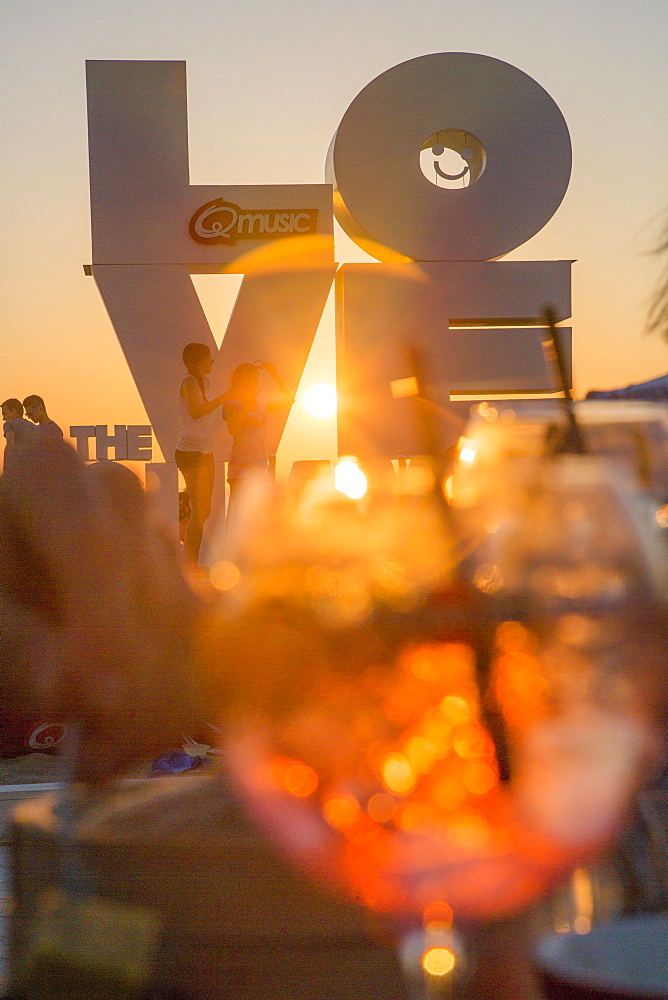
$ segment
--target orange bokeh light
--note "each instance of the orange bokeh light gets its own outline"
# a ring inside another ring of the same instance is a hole
[[[444,660],[441,654],[438,646],[422,646],[413,650],[408,654],[407,661],[411,673],[420,680],[431,681],[438,681],[442,676],[444,665]]]
[[[499,625],[496,631],[496,644],[499,650],[503,652],[523,652],[532,651],[534,646],[535,640],[531,633],[525,626],[518,622],[514,621],[507,621]]]
[[[491,829],[481,814],[473,812],[466,812],[452,819],[448,831],[448,835],[452,842],[467,851],[474,853],[483,850],[488,850],[491,845]]]
[[[283,757],[276,757],[271,763],[270,770],[273,781],[286,792],[298,798],[307,798],[315,792],[319,783],[318,775],[311,767],[303,762]]]
[[[411,792],[415,784],[417,776],[409,761],[402,753],[390,753],[385,758],[381,766],[381,774],[383,782],[388,791],[398,795],[405,795]]]
[[[441,817],[438,810],[432,805],[426,802],[408,802],[401,810],[398,823],[399,828],[407,832],[416,832],[428,830],[438,824]]]
[[[451,907],[446,902],[437,900],[429,904],[425,909],[423,913],[423,922],[425,927],[438,928],[448,929],[452,924],[453,920],[453,912]]]
[[[437,747],[430,741],[421,736],[414,736],[407,741],[405,747],[406,756],[413,768],[420,773],[426,773],[432,768],[437,757]]]
[[[351,795],[338,795],[330,798],[323,804],[323,814],[329,825],[338,830],[344,830],[348,829],[356,823],[360,816],[361,812],[360,806],[356,799]]]
[[[472,716],[471,708],[468,702],[462,697],[455,695],[448,695],[442,701],[440,707],[441,712],[446,719],[453,725],[462,724],[469,721]]]
[[[494,670],[494,688],[497,699],[507,721],[512,727],[523,728],[531,721],[544,716],[546,708],[547,684],[539,661],[535,655],[521,651],[503,653],[496,659]]]
[[[463,779],[463,784],[470,793],[474,795],[483,795],[491,791],[498,783],[498,778],[495,769],[485,762],[478,760],[468,762],[464,770]]]
[[[387,793],[380,792],[373,795],[369,800],[367,807],[367,811],[370,818],[376,823],[383,824],[392,820],[396,813],[397,809],[397,802],[392,796]]]
[[[453,735],[453,749],[463,759],[481,757],[494,752],[493,743],[482,727],[475,722],[458,728]]]
[[[447,974],[453,970],[457,959],[451,949],[442,947],[433,947],[426,950],[422,958],[422,966],[425,972],[434,976],[442,976]]]
[[[233,589],[239,582],[241,578],[241,574],[237,566],[233,563],[229,561],[224,560],[217,563],[211,568],[210,575],[210,579],[213,586],[220,591],[228,591]]]

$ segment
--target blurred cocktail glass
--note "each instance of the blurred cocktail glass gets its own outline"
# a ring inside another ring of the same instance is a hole
[[[404,485],[342,492],[343,477],[316,480],[298,499],[272,492],[249,499],[246,530],[237,549],[213,572],[223,579],[224,609],[209,641],[218,652],[226,756],[231,773],[256,818],[299,866],[370,907],[404,919],[443,911],[463,919],[490,919],[517,911],[547,891],[564,873],[608,842],[621,824],[628,801],[660,749],[658,721],[665,663],[662,559],[653,550],[660,523],[649,523],[645,493],[601,458],[568,455],[552,457],[514,447],[500,433],[498,450],[479,463],[463,441],[454,474],[447,483]]]

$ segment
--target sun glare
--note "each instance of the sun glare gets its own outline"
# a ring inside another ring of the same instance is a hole
[[[329,383],[317,383],[312,385],[303,393],[302,400],[302,405],[305,411],[311,416],[317,419],[324,420],[329,419],[335,415],[337,407],[337,399],[335,387]]]
[[[336,465],[335,472],[335,486],[337,490],[352,499],[361,499],[365,494],[367,490],[367,481],[366,477],[355,461],[351,459],[343,459]]]

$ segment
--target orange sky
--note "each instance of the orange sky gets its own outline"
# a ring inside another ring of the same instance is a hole
[[[662,0],[594,0],[586,6],[574,0],[512,0],[502,5],[476,0],[456,9],[419,0],[409,7],[395,0],[327,5],[297,0],[289,6],[262,1],[253,5],[232,0],[223,8],[212,0],[132,3],[127,0],[76,0],[53,5],[27,0],[5,8],[2,26],[3,158],[0,166],[3,258],[0,280],[1,398],[40,393],[59,424],[145,423],[146,416],[93,280],[82,274],[90,255],[84,59],[186,59],[188,70],[192,184],[321,183],[327,146],[349,103],[365,84],[390,66],[429,51],[477,51],[508,61],[534,77],[557,101],[570,128],[574,154],[572,182],[560,209],[542,232],[506,259],[573,259],[574,386],[579,393],[654,377],[668,371],[668,344],[642,333],[648,302],[658,271],[658,262],[644,253],[653,243],[668,202],[668,121],[666,114],[668,32]],[[286,470],[292,459],[334,454],[334,421],[315,426],[297,405],[290,418],[278,458]],[[333,379],[333,312],[329,307],[302,382]],[[340,262],[369,260],[337,229],[337,258]]]

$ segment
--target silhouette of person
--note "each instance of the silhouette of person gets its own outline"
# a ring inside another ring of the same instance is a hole
[[[208,378],[214,363],[208,346],[200,343],[190,343],[184,348],[182,358],[188,372],[179,385],[178,408],[180,428],[175,454],[176,465],[184,478],[190,505],[190,516],[184,532],[184,553],[186,561],[194,567],[198,566],[201,542],[204,525],[210,513],[215,471],[213,452],[214,411],[223,404],[224,396],[220,395],[211,400],[207,398]]]
[[[6,440],[3,469],[5,473],[9,470],[22,450],[37,443],[38,431],[35,425],[25,418],[23,404],[17,398],[9,398],[1,404],[3,422],[3,432]]]
[[[278,374],[272,362],[259,361],[255,363],[245,362],[234,368],[229,378],[229,387],[223,406],[223,416],[233,440],[227,479],[230,489],[228,512],[228,521],[239,502],[239,496],[246,483],[268,468],[265,440],[267,413],[291,406],[294,402],[294,394]],[[259,398],[259,372],[265,370],[279,386],[280,396],[267,402]]]
[[[40,435],[40,439],[41,443],[55,442],[63,440],[63,433],[59,425],[48,416],[43,398],[34,394],[26,397],[23,401],[23,405],[26,417],[39,427]]]

